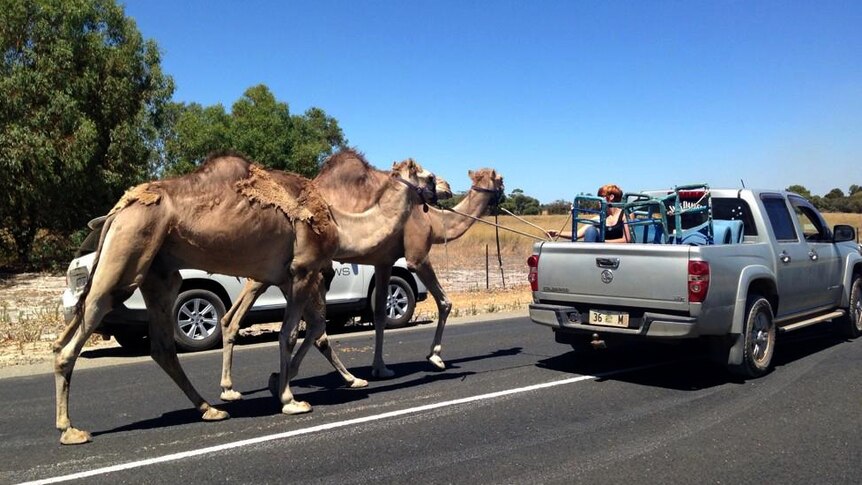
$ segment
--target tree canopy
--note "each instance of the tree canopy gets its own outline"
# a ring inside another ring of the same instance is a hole
[[[248,156],[253,160],[268,167],[295,172],[308,177],[316,175],[323,160],[337,148],[346,145],[347,141],[337,121],[319,108],[313,107],[301,115],[290,115],[288,103],[277,100],[266,85],[258,85],[250,88],[234,103],[229,115],[221,104],[207,107],[194,103],[187,105],[176,105],[176,121],[173,132],[166,143],[166,160],[165,173],[172,175],[186,173],[194,169],[213,151],[236,150]]]
[[[525,194],[523,190],[516,188],[510,193],[500,205],[500,206],[516,215],[536,215],[541,213],[541,205],[538,200]]]
[[[66,230],[82,227],[89,217],[106,212],[126,188],[147,178],[159,158],[158,141],[165,122],[164,109],[174,90],[172,78],[161,71],[159,51],[154,41],[144,41],[132,19],[113,0],[4,0],[0,13],[0,45],[3,53],[0,81],[0,178],[3,189],[0,217],[7,236],[11,238],[19,260],[26,265],[37,229]]]
[[[158,44],[144,38],[116,0],[0,0],[0,44],[3,56],[0,68],[0,185],[0,266],[31,267],[31,254],[39,232],[55,235],[57,254],[69,254],[69,236],[81,231],[89,219],[106,213],[127,188],[147,180],[190,172],[213,151],[236,150],[264,165],[313,177],[324,158],[347,142],[337,121],[315,106],[301,114],[291,115],[286,102],[278,101],[266,85],[250,86],[227,112],[222,105],[207,106],[171,102],[175,86],[172,77],[162,71]]]
[[[849,187],[847,194],[840,188],[833,188],[823,196],[815,195],[811,194],[809,190],[801,185],[790,185],[787,190],[798,194],[806,198],[816,207],[820,210],[826,212],[841,212],[862,213],[862,188],[858,185],[854,184]]]

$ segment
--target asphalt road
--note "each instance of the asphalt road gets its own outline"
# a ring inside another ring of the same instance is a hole
[[[0,379],[0,483],[15,483],[33,480],[77,481],[91,483],[588,483],[862,483],[862,341],[841,341],[819,328],[778,341],[775,372],[758,380],[739,382],[685,348],[649,345],[626,346],[582,357],[554,342],[551,332],[521,316],[449,325],[444,341],[445,372],[432,371],[424,359],[434,331],[431,324],[387,333],[387,361],[397,378],[372,382],[366,389],[346,389],[325,361],[312,350],[293,385],[295,395],[315,405],[312,414],[286,417],[265,388],[267,376],[276,368],[277,348],[274,342],[242,346],[235,359],[235,384],[246,400],[220,406],[232,414],[230,421],[203,423],[183,395],[154,363],[142,358],[129,358],[117,366],[109,351],[84,356],[83,360],[113,364],[80,369],[72,381],[71,414],[74,425],[94,433],[94,442],[83,446],[61,447],[54,425],[53,377],[47,374]],[[218,403],[219,352],[182,355],[183,366],[204,396]],[[357,376],[369,378],[373,339],[368,332],[338,336],[335,340],[344,362]]]

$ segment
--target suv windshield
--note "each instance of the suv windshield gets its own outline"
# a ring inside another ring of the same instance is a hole
[[[99,241],[102,227],[100,226],[99,228],[90,232],[84,240],[81,245],[75,253],[74,258],[77,258],[90,253],[95,252],[98,246]]]

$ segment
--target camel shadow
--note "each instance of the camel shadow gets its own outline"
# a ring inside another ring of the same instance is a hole
[[[464,372],[451,374],[437,373],[424,376],[408,381],[393,382],[387,385],[375,385],[371,383],[369,387],[354,389],[344,387],[343,381],[335,371],[324,376],[307,379],[306,388],[312,382],[321,388],[299,393],[291,384],[296,399],[309,402],[314,406],[329,406],[350,403],[367,399],[373,395],[440,381],[462,379],[474,373]],[[282,404],[271,395],[267,386],[243,393],[244,398],[239,401],[216,403],[216,407],[229,413],[232,419],[253,418],[281,415]],[[203,422],[199,412],[192,408],[167,412],[157,417],[134,422],[107,430],[91,432],[93,436],[106,435],[125,432],[167,428]],[[264,395],[249,397],[262,392]]]
[[[477,373],[472,371],[456,372],[451,371],[461,368],[456,364],[492,358],[516,355],[522,352],[522,347],[497,350],[486,354],[447,361],[447,370],[435,372],[427,361],[410,362],[388,365],[397,377],[390,380],[372,380],[368,387],[355,389],[347,388],[338,373],[333,371],[323,375],[297,379],[291,381],[291,388],[296,399],[309,401],[313,406],[332,406],[365,400],[374,395],[438,382],[463,379]],[[281,403],[271,395],[267,386],[243,392],[243,400],[215,404],[218,408],[228,412],[233,419],[272,416],[281,414]],[[161,416],[135,422],[107,430],[92,432],[93,436],[131,431],[174,427],[201,422],[200,414],[192,408],[163,413]],[[361,367],[356,373],[357,376],[371,375],[371,366]],[[422,375],[408,380],[404,378],[418,374]]]
[[[674,345],[646,342],[628,342],[613,349],[583,353],[573,351],[538,361],[537,366],[562,372],[597,376],[596,382],[617,381],[647,386],[688,391],[697,391],[729,384],[745,385],[746,379],[730,373],[725,366],[711,360],[705,346],[695,342],[684,342]],[[788,334],[779,335],[773,360],[774,368],[778,369],[832,347],[845,343],[849,341],[832,333],[813,327]]]

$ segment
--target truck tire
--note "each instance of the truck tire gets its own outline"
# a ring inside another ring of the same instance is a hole
[[[755,378],[763,376],[771,371],[776,339],[776,330],[771,306],[768,300],[757,294],[748,296],[746,307],[746,315],[743,330],[744,346],[742,362],[738,365],[728,365],[729,370],[733,373],[748,378]]]
[[[408,282],[401,277],[393,275],[390,279],[388,286],[386,305],[386,323],[385,327],[390,329],[406,327],[409,324],[415,310],[416,305],[416,301],[414,293]],[[373,313],[376,289],[371,291],[370,300]]]
[[[832,321],[839,334],[848,339],[854,339],[862,335],[862,278],[855,276],[850,289],[849,306],[847,310],[847,314]]]
[[[172,314],[174,319],[175,339],[178,348],[188,351],[198,351],[210,349],[219,345],[222,340],[221,320],[226,313],[224,305],[219,297],[210,291],[199,289],[191,289],[179,294],[173,308]]]

